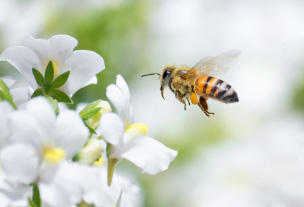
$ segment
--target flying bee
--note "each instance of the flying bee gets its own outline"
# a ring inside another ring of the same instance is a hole
[[[202,59],[195,65],[191,68],[186,66],[175,67],[174,65],[170,64],[163,69],[161,74],[157,73],[146,74],[141,76],[155,75],[159,75],[161,79],[161,86],[160,88],[162,96],[165,100],[163,92],[165,87],[168,86],[175,95],[175,96],[180,102],[184,104],[184,108],[186,111],[186,100],[190,106],[190,100],[193,105],[199,104],[198,105],[207,116],[214,115],[214,113],[208,111],[207,99],[210,98],[226,103],[233,103],[239,101],[236,91],[227,83],[220,79],[216,78],[210,75],[216,74],[218,75],[225,72],[229,69],[240,53],[238,50],[232,50],[223,53],[215,57],[206,57]]]

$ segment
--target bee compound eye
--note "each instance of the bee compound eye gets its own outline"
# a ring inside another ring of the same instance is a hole
[[[169,70],[165,71],[163,74],[163,77],[162,78],[164,79],[168,78],[169,74],[170,76],[171,71],[167,71]]]

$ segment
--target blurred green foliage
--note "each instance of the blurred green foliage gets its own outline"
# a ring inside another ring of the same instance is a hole
[[[96,52],[102,56],[105,61],[106,69],[97,75],[98,79],[98,84],[89,86],[82,89],[73,96],[73,100],[75,104],[84,101],[90,102],[99,99],[106,99],[105,92],[108,85],[115,82],[115,78],[117,74],[122,74],[125,79],[130,79],[135,72],[141,68],[142,64],[145,60],[146,24],[147,18],[146,13],[148,5],[147,1],[133,0],[129,0],[116,4],[108,4],[101,8],[86,8],[79,5],[75,7],[71,6],[64,7],[51,11],[46,26],[43,30],[43,36],[49,37],[56,34],[67,34],[77,38],[79,45],[74,49],[79,50],[91,50]]]
[[[303,115],[304,115],[304,73],[303,73],[301,78],[294,91],[294,93],[291,101],[292,103],[291,105],[293,110],[295,110],[299,112]]]

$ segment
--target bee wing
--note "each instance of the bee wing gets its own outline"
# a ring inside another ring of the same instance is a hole
[[[192,70],[198,70],[202,74],[210,75],[214,74],[215,75],[219,75],[224,73],[228,71],[231,66],[235,63],[237,58],[240,54],[240,50],[229,50],[215,57],[206,57],[200,60],[189,72]]]
[[[192,68],[193,69],[191,69],[186,73],[182,75],[181,76],[182,79],[186,80],[191,79],[189,80],[194,80],[199,72],[199,71]]]

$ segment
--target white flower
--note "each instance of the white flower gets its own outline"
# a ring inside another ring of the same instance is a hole
[[[13,130],[12,140],[16,142],[22,142],[34,144],[39,155],[42,156],[54,149],[59,148],[63,149],[65,158],[69,159],[75,155],[82,147],[88,138],[89,132],[83,123],[80,117],[76,112],[68,110],[63,111],[56,117],[55,113],[47,99],[42,97],[31,99],[31,101],[27,104],[25,111],[17,111],[11,114],[9,118],[10,123]]]
[[[107,186],[107,173],[105,167],[100,167],[98,168],[94,168],[95,172],[97,172],[98,177],[96,177],[96,174],[86,178],[86,185],[84,199],[87,203],[92,203],[96,206],[111,207],[126,207],[141,206],[142,201],[142,197],[139,186],[132,181],[133,179],[123,176],[119,174],[115,173],[113,182],[111,186]]]
[[[15,183],[26,185],[37,182],[40,190],[41,200],[51,206],[68,206],[81,201],[82,191],[80,186],[69,179],[65,179],[65,182],[55,183],[52,181],[58,176],[56,171],[60,171],[62,163],[69,167],[69,161],[73,156],[79,152],[84,145],[89,135],[89,131],[77,113],[73,111],[67,110],[63,111],[56,117],[55,113],[47,99],[43,97],[37,97],[28,102],[25,110],[14,111],[8,115],[8,123],[12,130],[10,138],[11,142],[2,149],[0,153],[0,162],[6,179]],[[50,197],[57,197],[55,205],[51,201]],[[50,189],[54,190],[50,194]]]
[[[39,188],[41,199],[44,205],[43,206],[57,207],[58,206],[73,206],[81,202],[85,194],[85,190],[87,185],[88,179],[95,179],[95,183],[97,181],[98,175],[94,169],[90,168],[90,166],[82,165],[81,164],[63,161],[58,167],[56,172],[52,178],[51,182],[39,182]]]
[[[110,185],[114,168],[118,161],[124,158],[130,161],[142,169],[142,171],[153,175],[158,173],[167,169],[171,161],[173,161],[177,154],[177,151],[170,149],[158,141],[146,135],[147,133],[147,125],[140,123],[134,123],[132,109],[130,105],[130,93],[127,85],[122,76],[117,75],[116,85],[113,84],[107,87],[107,96],[116,108],[118,114],[114,113],[107,113],[102,116],[100,121],[100,125],[97,131],[101,134],[105,141],[109,143],[108,178],[108,184]]]
[[[72,51],[77,45],[77,39],[67,35],[56,35],[47,40],[43,39],[36,39],[32,37],[29,37],[23,40],[23,46],[15,46],[7,48],[0,56],[0,61],[7,61],[17,69],[23,76],[27,80],[33,91],[37,89],[38,86],[32,72],[32,68],[35,68],[43,74],[49,61],[53,61],[54,73],[54,78],[67,71],[71,71],[67,82],[59,89],[61,90],[71,97],[76,91],[88,84],[96,83],[97,80],[95,75],[100,72],[105,68],[103,58],[95,52],[84,50]]]

